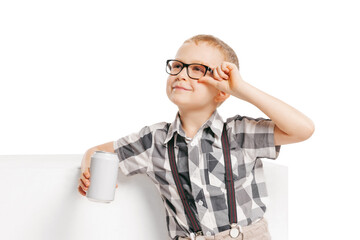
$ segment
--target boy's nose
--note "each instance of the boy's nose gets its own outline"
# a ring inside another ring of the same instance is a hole
[[[188,76],[187,75],[187,70],[185,66],[178,74],[177,77],[179,80],[186,80]]]

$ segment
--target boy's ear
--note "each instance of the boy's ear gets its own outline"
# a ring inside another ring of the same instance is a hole
[[[222,91],[219,91],[217,95],[216,95],[214,99],[216,101],[214,102],[220,103],[225,101],[225,100],[231,95]]]

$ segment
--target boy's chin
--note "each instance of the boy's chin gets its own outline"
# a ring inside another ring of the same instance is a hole
[[[186,109],[191,108],[191,104],[190,104],[186,102],[176,101],[171,101],[180,109]]]
[[[168,99],[180,109],[178,110],[201,110],[207,107],[207,106],[211,105],[211,103],[207,103],[193,102],[196,100],[191,101],[188,99],[182,97],[178,98],[173,96]]]
[[[206,107],[205,106],[199,105],[192,103],[188,103],[180,102],[182,103],[177,102],[173,102],[178,108],[179,110],[186,111],[202,110]]]
[[[188,103],[189,102],[179,101],[171,101],[180,109],[189,109],[193,107],[192,104]]]
[[[169,100],[173,103],[179,107],[181,106],[185,106],[190,105],[190,103],[188,99],[184,99],[183,97],[180,97],[172,95],[172,96],[169,97]]]

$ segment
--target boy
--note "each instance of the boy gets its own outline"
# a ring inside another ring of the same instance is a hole
[[[145,127],[138,132],[111,142],[91,148],[86,152],[82,161],[82,172],[79,182],[78,191],[85,196],[90,183],[89,178],[90,158],[93,152],[99,150],[117,153],[120,160],[119,166],[125,175],[131,175],[139,173],[146,174],[152,179],[161,194],[165,206],[169,237],[175,239],[270,239],[266,220],[263,216],[266,210],[266,191],[261,160],[262,157],[276,159],[281,145],[303,141],[313,134],[314,126],[311,120],[292,107],[250,85],[240,77],[237,55],[228,45],[219,39],[210,35],[197,35],[185,41],[178,51],[175,58],[167,61],[166,71],[169,75],[166,88],[167,96],[178,108],[178,113],[173,123],[160,123]],[[216,110],[230,95],[253,104],[266,114],[270,119],[243,117],[238,115],[223,121]]]

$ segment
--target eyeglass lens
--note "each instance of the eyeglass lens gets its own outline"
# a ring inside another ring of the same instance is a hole
[[[206,67],[202,65],[194,64],[190,64],[187,68],[187,73],[190,78],[198,79],[204,76],[206,72]],[[184,67],[183,63],[178,61],[172,60],[168,62],[167,67],[167,73],[172,75],[176,75],[180,73]]]

